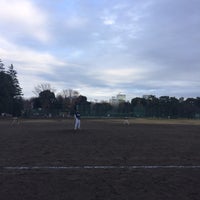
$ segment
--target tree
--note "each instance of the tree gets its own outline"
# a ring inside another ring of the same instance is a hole
[[[54,88],[53,89],[49,83],[44,83],[37,85],[34,89],[33,93],[37,96],[39,96],[40,93],[44,91],[48,91],[46,90],[53,92],[53,94],[56,90]]]
[[[48,111],[48,112],[53,110],[54,109],[56,104],[56,100],[54,92],[52,92],[49,90],[45,90],[41,92],[40,91],[39,98],[40,102],[43,110]]]
[[[125,116],[129,116],[131,113],[131,104],[128,102],[123,102],[119,103],[118,107],[118,111],[121,115]]]
[[[61,111],[65,112],[67,108],[66,106],[65,99],[60,95],[59,95],[56,97],[57,101],[57,109]]]
[[[22,90],[19,84],[17,77],[17,73],[12,64],[8,69],[8,71],[5,71],[4,65],[0,59],[0,113],[4,112],[17,116],[21,115],[21,111],[23,107],[22,98]]]
[[[59,96],[63,97],[64,101],[63,99],[64,107],[67,109],[65,110],[71,114],[75,113],[74,112],[75,107],[77,98],[79,97],[79,92],[75,90],[71,89],[66,89],[62,91],[58,96]]]
[[[63,90],[63,91],[61,95],[65,98],[69,98],[71,102],[74,98],[75,99],[79,96],[79,92],[75,90],[71,89],[67,89]]]
[[[13,91],[12,91],[14,99],[15,98],[20,98],[22,95],[22,89],[19,84],[19,82],[17,76],[17,72],[18,71],[14,70],[13,64],[12,64],[8,67],[8,71],[7,72],[10,76],[12,80]]]
[[[147,99],[147,103],[145,109],[146,107],[146,116],[149,117],[159,117],[160,115],[159,99],[154,96],[150,96],[152,97]]]
[[[12,114],[13,102],[13,95],[12,91],[13,91],[12,81],[11,77],[7,74],[5,72],[1,71],[0,74],[0,113],[8,113]]]
[[[99,116],[107,116],[112,109],[112,107],[109,103],[103,102],[101,103],[95,103],[92,108],[92,110],[94,114],[94,115]]]
[[[194,118],[197,110],[198,109],[196,105],[196,99],[194,98],[187,98],[184,102],[182,108],[184,113],[183,114],[184,117],[190,118]]]
[[[75,105],[74,110],[79,110],[79,112],[83,115],[88,115],[86,116],[90,115],[91,111],[91,103],[87,101],[87,97],[80,95],[75,101]]]
[[[23,107],[22,94],[23,96],[22,91],[22,89],[19,84],[19,82],[17,76],[17,72],[14,68],[12,63],[8,68],[7,74],[11,77],[11,81],[12,89],[11,94],[12,92],[13,106],[13,110],[12,114],[15,116],[19,116],[21,113],[21,111]]]
[[[5,71],[4,64],[0,58],[0,72],[4,72]]]
[[[135,97],[137,98],[135,98],[131,100],[131,104],[133,109],[133,112],[136,117],[142,117],[146,114],[145,113],[146,100],[143,98]]]
[[[170,115],[172,118],[176,118],[180,116],[179,115],[180,105],[179,100],[174,97],[170,97],[170,106],[169,111],[170,109]]]

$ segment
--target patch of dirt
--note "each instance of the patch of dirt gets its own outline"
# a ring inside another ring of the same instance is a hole
[[[82,129],[78,131],[73,130],[74,122],[69,119],[67,120],[50,120],[30,121],[24,120],[17,124],[11,124],[10,121],[0,121],[0,199],[4,200],[40,200],[63,200],[69,199],[80,200],[94,200],[98,199],[107,200],[117,199],[121,200],[134,199],[146,199],[151,200],[158,199],[183,200],[200,199],[200,169],[95,169],[46,170],[5,170],[4,167],[13,166],[101,166],[158,165],[200,165],[200,126],[196,125],[180,124],[170,124],[138,123],[135,121],[128,125],[123,125],[122,121],[110,120],[91,120],[83,119],[81,122]]]

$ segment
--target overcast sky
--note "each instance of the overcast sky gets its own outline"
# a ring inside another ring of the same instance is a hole
[[[97,99],[108,99],[120,92],[126,94],[128,99],[135,97],[149,94],[156,95],[157,97],[165,95],[179,97],[195,97],[200,96],[200,0],[97,0],[58,0],[54,1],[46,0],[0,0],[0,58],[6,66],[13,64],[18,73],[18,78],[23,89],[24,97],[33,97],[34,87],[42,83],[48,83],[55,89],[57,93],[70,88],[78,91],[83,95],[87,96],[88,100]]]

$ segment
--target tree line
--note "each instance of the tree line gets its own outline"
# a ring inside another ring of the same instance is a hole
[[[78,109],[82,116],[111,117],[136,117],[171,118],[200,118],[200,97],[194,98],[188,98],[184,100],[184,98],[180,98],[178,99],[174,97],[162,96],[158,98],[155,96],[151,95],[146,98],[142,98],[138,97],[132,99],[130,102],[122,101],[116,104],[112,104],[107,102],[89,102],[86,96],[82,96],[76,91],[70,89],[63,91],[63,93],[56,96],[54,92],[49,89],[45,89],[47,90],[40,91],[37,97],[32,98],[26,101],[24,110],[26,111],[26,116],[64,116],[71,116]]]
[[[174,97],[164,96],[158,97],[151,95],[144,98],[139,97],[133,98],[130,102],[124,101],[114,104],[106,102],[89,102],[86,96],[81,95],[76,91],[72,89],[67,89],[56,95],[55,94],[55,90],[48,84],[41,84],[35,87],[34,94],[37,96],[28,99],[24,99],[20,85],[17,77],[17,73],[12,64],[6,69],[2,61],[0,59],[0,114],[2,115],[5,113],[15,116],[32,117],[64,117],[71,116],[78,109],[82,116],[112,117],[144,117],[167,118],[200,118],[200,97],[183,99],[182,97],[178,99]]]
[[[17,72],[12,64],[6,69],[4,64],[0,59],[0,111],[1,115],[8,114],[12,115],[13,116],[20,116],[23,108],[22,92],[22,88],[20,87],[19,82],[17,76]]]

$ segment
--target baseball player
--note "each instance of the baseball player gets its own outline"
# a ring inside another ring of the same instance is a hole
[[[74,130],[80,129],[80,114],[77,110],[74,115],[75,121],[75,125]]]

